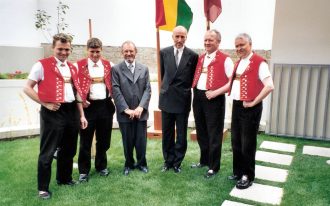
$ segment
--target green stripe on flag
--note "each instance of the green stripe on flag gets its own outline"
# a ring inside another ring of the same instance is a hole
[[[178,0],[177,20],[176,24],[177,26],[180,25],[184,26],[188,31],[192,23],[193,18],[193,14],[190,7],[189,6],[186,2],[185,0]]]

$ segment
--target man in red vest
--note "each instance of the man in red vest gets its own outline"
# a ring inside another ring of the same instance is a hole
[[[233,62],[229,57],[218,49],[221,41],[221,35],[217,30],[213,29],[206,32],[204,39],[204,44],[206,53],[200,55],[196,69],[192,86],[194,90],[193,108],[196,127],[197,137],[198,143],[200,147],[200,162],[191,166],[193,168],[199,168],[207,166],[208,170],[204,177],[209,178],[215,175],[220,170],[220,165],[222,142],[222,136],[224,124],[225,110],[225,92],[227,92],[229,88],[229,79],[232,74],[233,68]]]
[[[79,83],[82,91],[82,98],[87,99],[84,105],[84,111],[88,124],[88,128],[80,130],[80,145],[78,161],[79,173],[80,173],[79,182],[88,182],[91,165],[91,149],[94,132],[96,133],[96,146],[95,167],[101,176],[106,176],[110,173],[107,168],[107,155],[106,153],[110,146],[113,118],[115,107],[112,101],[111,94],[111,67],[110,62],[101,57],[102,47],[102,42],[97,38],[92,38],[87,41],[87,52],[88,58],[81,59],[77,62]]]
[[[77,104],[76,95],[80,102],[82,93],[79,86],[76,69],[67,59],[71,52],[71,37],[63,33],[59,33],[53,37],[53,45],[54,56],[40,60],[33,66],[28,78],[24,91],[30,98],[41,105],[40,116],[40,151],[38,161],[38,183],[39,197],[43,199],[48,199],[52,196],[49,190],[49,185],[51,177],[51,166],[54,154],[57,148],[60,148],[57,153],[57,174],[56,179],[58,185],[75,185],[75,181],[72,179],[73,159],[76,153],[77,140],[79,129],[79,124],[81,124],[81,128],[86,128],[87,124],[82,107],[81,103]],[[38,91],[34,91],[34,87],[38,84]]]
[[[262,101],[274,88],[273,81],[266,60],[252,51],[252,41],[250,35],[243,33],[237,36],[235,40],[235,46],[237,54],[240,59],[235,65],[232,77],[229,95],[233,98],[232,121],[231,125],[232,135],[233,165],[233,175],[228,177],[230,179],[237,180],[236,187],[239,189],[245,189],[251,186],[255,177],[255,158],[257,139],[257,134],[262,112]]]

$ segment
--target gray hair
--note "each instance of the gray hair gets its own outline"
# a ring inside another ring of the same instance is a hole
[[[221,42],[221,34],[218,30],[214,29],[210,29],[212,30],[208,30],[207,33],[212,33],[213,31],[216,35],[216,38],[218,42]]]
[[[130,44],[134,46],[135,50],[135,52],[137,52],[137,48],[134,43],[135,42],[133,42],[129,40],[128,40],[124,42],[123,41],[121,48],[123,52],[123,47],[128,44]]]
[[[240,33],[240,35],[239,33],[235,39],[243,39],[249,42],[250,45],[252,45],[252,40],[249,34],[245,33]]]

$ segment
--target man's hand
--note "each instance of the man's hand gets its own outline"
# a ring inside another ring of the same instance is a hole
[[[139,120],[141,116],[144,109],[142,108],[144,107],[138,106],[134,111],[134,117],[138,118]]]
[[[80,119],[80,123],[81,129],[83,129],[87,128],[88,124],[87,120],[86,120],[85,116],[82,116]]]
[[[128,109],[127,108],[124,112],[129,116],[129,119],[134,119],[134,110]]]
[[[214,90],[209,90],[205,92],[205,94],[208,100],[210,100],[218,96],[217,92]]]
[[[56,111],[60,108],[61,104],[59,103],[43,103],[42,105],[47,108],[47,109],[52,111]]]
[[[255,105],[254,101],[246,102],[248,101],[243,101],[243,107],[246,108],[255,106]]]
[[[90,102],[86,100],[86,101],[81,104],[83,104],[83,108],[87,108],[90,104]]]

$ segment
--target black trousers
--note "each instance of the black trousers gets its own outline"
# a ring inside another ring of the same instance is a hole
[[[125,167],[128,167],[132,169],[135,167],[143,166],[147,166],[146,156],[147,134],[147,121],[139,121],[135,119],[131,122],[119,122],[120,132],[121,130],[124,150],[125,162]],[[136,165],[133,155],[134,148],[135,148],[136,154]]]
[[[96,141],[95,170],[100,171],[107,168],[107,156],[106,152],[110,147],[111,137],[113,121],[113,117],[115,109],[114,105],[110,98],[102,100],[89,100],[90,104],[88,108],[84,108],[85,116],[88,122],[88,127],[85,129],[80,129],[80,144],[78,161],[79,173],[82,174],[89,174],[91,167],[91,149],[94,133],[95,131]]]
[[[210,100],[206,99],[205,91],[196,89],[194,89],[193,109],[196,127],[197,139],[200,149],[200,163],[208,166],[217,173],[220,169],[221,154],[222,144],[222,140],[224,124],[225,110],[225,96],[223,95],[218,96]]]
[[[72,180],[72,175],[73,159],[76,153],[77,141],[80,121],[79,120],[79,114],[76,103],[62,103],[58,111],[51,111],[42,106],[40,113],[40,152],[38,160],[38,190],[44,191],[48,191],[51,177],[51,166],[54,153],[59,146],[60,149],[57,155],[57,174],[56,179],[60,182],[67,182]]]
[[[183,113],[168,113],[162,110],[162,145],[163,155],[165,163],[163,163],[169,167],[180,167],[181,164],[185,156],[187,148],[187,131],[189,112]],[[176,127],[176,141],[175,138],[175,125]]]
[[[255,177],[255,159],[257,140],[257,135],[259,127],[262,111],[262,102],[250,108],[243,108],[243,102],[234,100],[233,102],[232,117],[231,130],[232,128],[232,139],[233,161],[233,174],[239,177],[243,175],[248,175],[249,179],[253,181]]]

